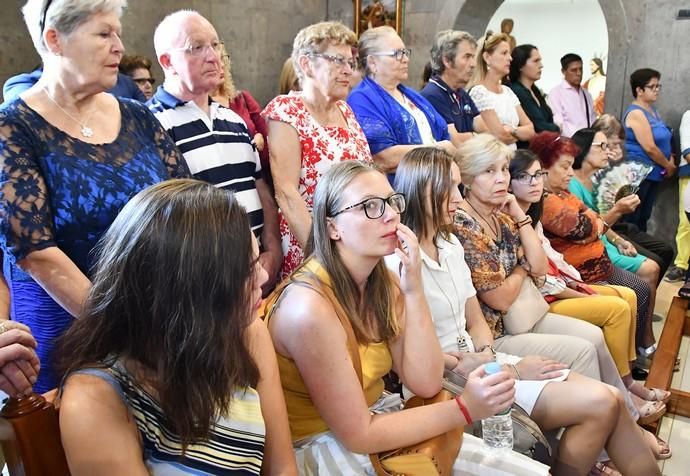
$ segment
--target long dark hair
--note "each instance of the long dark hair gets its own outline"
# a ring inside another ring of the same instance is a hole
[[[252,254],[252,237],[246,212],[232,194],[196,180],[180,179],[163,182],[143,190],[128,202],[111,225],[97,247],[97,261],[93,283],[82,313],[58,343],[59,366],[64,374],[81,368],[99,366],[109,367],[122,358],[143,370],[132,372],[133,377],[154,388],[170,429],[179,436],[184,446],[207,439],[214,418],[228,413],[234,389],[257,385],[259,371],[249,351],[246,330],[252,319],[251,284],[254,277],[254,260]]]
[[[534,153],[525,149],[518,149],[514,154],[509,164],[509,169],[511,181],[521,173],[526,172],[535,162],[539,162],[539,157]],[[532,225],[534,228],[541,218],[543,211],[543,203],[544,199],[542,194],[542,198],[538,202],[531,204],[526,214],[532,218]]]
[[[578,170],[582,168],[582,164],[589,153],[595,136],[597,131],[592,128],[584,128],[575,132],[571,138],[573,142],[579,149],[579,153],[574,156],[573,169]]]
[[[536,46],[529,44],[515,46],[511,53],[512,60],[510,65],[509,76],[510,83],[515,83],[519,82],[521,71],[529,59],[533,51],[538,49]],[[536,85],[532,83],[531,90],[537,98],[541,108],[547,110],[550,116],[551,110],[546,101],[542,93]]]
[[[435,147],[418,147],[406,153],[397,168],[394,189],[406,196],[406,209],[402,217],[402,222],[412,230],[420,239],[429,233],[433,233],[433,243],[438,246],[438,238],[449,239],[452,227],[445,224],[444,218],[448,213],[447,204],[450,193],[452,156],[442,149]],[[427,217],[432,218],[433,230],[427,230]],[[430,190],[430,207],[428,207],[425,197],[427,190]]]

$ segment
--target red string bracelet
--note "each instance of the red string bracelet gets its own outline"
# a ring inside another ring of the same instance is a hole
[[[467,424],[472,424],[473,422],[468,409],[464,404],[461,399],[461,395],[455,395],[455,400],[460,410],[464,416],[466,420]]]

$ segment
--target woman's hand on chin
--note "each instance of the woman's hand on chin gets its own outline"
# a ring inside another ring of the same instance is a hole
[[[516,221],[519,221],[525,218],[525,213],[520,207],[515,196],[511,193],[508,193],[505,198],[503,203],[499,209],[510,216]]]

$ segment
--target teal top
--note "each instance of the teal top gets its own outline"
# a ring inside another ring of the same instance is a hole
[[[620,253],[617,247],[609,241],[605,235],[602,235],[601,239],[604,243],[606,251],[610,259],[615,266],[622,268],[633,273],[636,273],[646,258],[645,256],[638,253],[636,256],[626,256]],[[593,193],[582,184],[576,177],[570,180],[569,189],[570,192],[584,202],[587,207],[598,213],[600,213],[595,203]]]

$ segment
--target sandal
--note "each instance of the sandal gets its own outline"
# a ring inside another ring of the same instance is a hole
[[[634,381],[628,388],[629,391],[644,400],[651,402],[660,402],[667,403],[671,397],[671,393],[672,392],[657,388],[648,388],[643,385],[638,383]]]
[[[638,425],[644,425],[652,423],[659,420],[667,411],[666,405],[662,402],[658,401],[648,401],[643,399],[632,393],[630,393],[632,399],[635,406],[638,411],[639,415],[637,422]]]
[[[597,462],[594,467],[590,471],[589,476],[623,476],[615,467],[612,461],[608,460],[603,462]]]
[[[672,453],[670,447],[667,442],[650,432],[643,429],[643,433],[648,442],[649,443],[653,442],[653,446],[650,444],[650,448],[652,451],[656,460],[664,460],[668,459],[672,457]],[[653,438],[654,440],[650,439]]]

